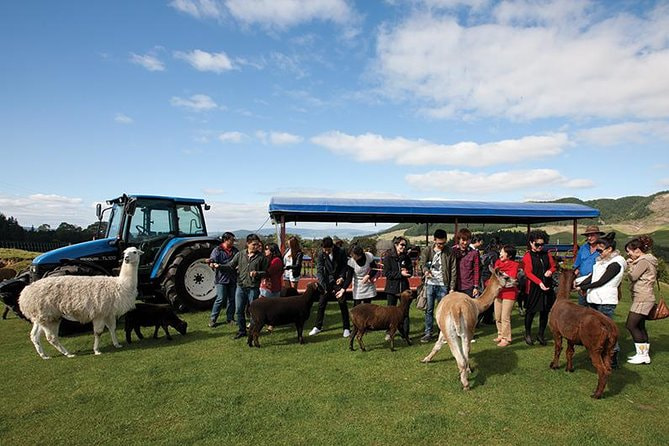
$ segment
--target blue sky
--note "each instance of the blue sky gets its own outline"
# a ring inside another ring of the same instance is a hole
[[[126,193],[204,197],[213,207],[207,214],[210,230],[258,229],[266,219],[271,196],[426,198],[504,201],[541,200],[572,196],[584,199],[650,194],[669,188],[669,2],[665,1],[314,0],[202,0],[87,2],[24,1],[0,3],[0,130],[0,213],[16,217],[23,226],[68,222],[86,226],[94,220],[94,203]]]

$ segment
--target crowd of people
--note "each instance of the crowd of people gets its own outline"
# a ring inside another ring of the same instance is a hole
[[[447,246],[447,233],[441,229],[434,231],[432,243],[420,253],[418,273],[424,283],[426,300],[424,324],[421,342],[426,343],[435,340],[434,313],[439,301],[455,291],[467,294],[473,299],[481,296],[491,275],[490,268],[496,268],[518,281],[518,286],[502,289],[489,312],[482,314],[478,323],[495,323],[497,330],[495,341],[500,348],[512,344],[511,314],[517,300],[521,304],[524,317],[524,341],[529,345],[547,345],[545,333],[550,310],[555,300],[554,277],[557,271],[556,260],[544,249],[550,238],[545,231],[537,230],[529,232],[527,251],[518,262],[515,247],[495,239],[483,250],[483,239],[464,227],[455,234],[453,247]],[[625,324],[635,343],[636,352],[627,359],[629,364],[648,364],[650,345],[645,323],[655,302],[654,288],[658,262],[651,252],[653,241],[648,235],[635,238],[625,244],[626,260],[616,248],[615,232],[606,234],[595,225],[589,225],[583,234],[585,241],[574,258],[575,288],[578,292],[578,303],[612,318],[619,301],[619,288],[626,270],[631,286],[632,304]],[[263,243],[257,234],[246,236],[246,249],[236,249],[234,233],[225,232],[211,254],[208,265],[215,270],[216,298],[211,312],[209,326],[213,328],[224,309],[227,324],[237,324],[236,339],[247,336],[246,308],[255,298],[279,298],[282,289],[297,288],[302,273],[304,256],[298,237],[291,237],[283,254],[276,243]],[[373,254],[354,244],[348,252],[330,237],[323,238],[316,256],[316,278],[325,291],[319,299],[315,323],[308,335],[315,336],[322,332],[327,303],[334,298],[340,310],[344,338],[351,336],[346,290],[352,286],[351,298],[354,306],[371,302],[377,295],[376,279],[382,274],[385,280],[386,305],[397,306],[400,293],[411,288],[409,280],[414,274],[414,262],[409,253],[409,242],[404,236],[394,237],[391,246],[382,257],[382,269]],[[540,319],[536,336],[532,336],[532,325],[537,313]],[[410,333],[408,314],[403,322],[405,333]],[[619,346],[616,344],[613,368],[617,367]]]

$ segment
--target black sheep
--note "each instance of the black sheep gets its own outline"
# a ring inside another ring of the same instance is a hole
[[[125,331],[127,343],[131,344],[131,331],[134,330],[139,339],[144,339],[139,327],[155,326],[153,338],[157,338],[159,328],[162,327],[168,340],[172,340],[167,327],[171,326],[184,336],[187,330],[187,323],[178,317],[171,306],[167,304],[159,304],[137,303],[134,309],[125,314]]]
[[[251,316],[251,324],[248,335],[248,343],[249,347],[259,347],[258,337],[264,325],[278,326],[282,325],[295,324],[297,330],[298,342],[304,344],[303,331],[304,323],[309,319],[311,308],[314,302],[318,300],[320,296],[324,291],[323,287],[316,282],[309,284],[304,294],[290,297],[268,298],[262,298],[254,300],[250,305],[249,309]]]

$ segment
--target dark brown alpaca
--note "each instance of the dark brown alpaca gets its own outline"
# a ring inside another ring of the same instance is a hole
[[[592,397],[598,399],[602,396],[608,378],[612,371],[611,364],[618,335],[618,328],[611,319],[592,309],[584,307],[570,301],[569,296],[574,278],[574,270],[561,270],[557,298],[549,316],[549,326],[554,336],[555,348],[553,361],[549,364],[552,369],[559,369],[559,358],[562,348],[562,337],[566,338],[568,345],[566,351],[567,364],[565,371],[573,372],[574,345],[583,345],[589,353],[593,365],[597,371],[598,377],[598,384]]]

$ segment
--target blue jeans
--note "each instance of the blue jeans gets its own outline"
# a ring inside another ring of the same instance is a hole
[[[579,291],[578,296],[578,305],[586,307],[590,305],[587,302],[587,294],[581,294]]]
[[[247,305],[250,305],[253,300],[258,298],[259,294],[259,288],[255,287],[245,287],[237,286],[235,296],[236,310],[238,326],[238,333],[242,334],[246,334],[246,321],[245,314]]]
[[[424,335],[431,335],[433,326],[434,316],[434,311],[435,307],[443,297],[447,294],[448,290],[445,286],[433,285],[427,285],[426,293],[427,305],[425,315],[425,324]]]
[[[235,300],[236,283],[233,283],[226,284],[216,284],[216,290],[217,296],[212,309],[210,320],[214,322],[218,319],[222,307],[225,305],[226,311],[226,322],[230,322],[234,319],[235,309],[236,309]]]
[[[616,306],[617,305],[611,304],[598,304],[588,303],[587,305],[591,308],[601,313],[609,318],[613,320],[613,316]],[[617,341],[614,350],[617,353],[620,349],[619,344]]]

